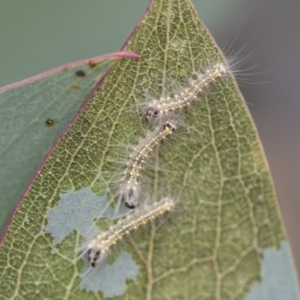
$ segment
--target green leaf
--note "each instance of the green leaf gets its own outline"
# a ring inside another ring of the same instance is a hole
[[[70,122],[76,112],[85,100],[101,77],[117,59],[128,56],[137,57],[131,53],[121,52],[93,58],[89,60],[81,61],[59,67],[47,72],[8,86],[0,88],[0,117],[2,124],[0,131],[0,195],[5,195],[0,204],[0,232],[2,232],[12,209],[15,205],[38,166],[54,142]]]
[[[298,299],[298,294],[292,266],[288,264],[290,256],[270,176],[255,129],[233,77],[227,76],[212,88],[197,102],[181,114],[183,126],[177,130],[169,143],[164,143],[155,156],[153,167],[149,172],[149,183],[142,187],[144,193],[150,195],[152,202],[168,195],[178,200],[174,213],[164,220],[141,230],[114,248],[107,262],[80,281],[80,275],[84,270],[83,264],[74,251],[80,246],[84,237],[96,232],[95,217],[111,217],[112,211],[103,209],[113,201],[112,183],[122,168],[118,162],[126,150],[145,134],[148,126],[140,112],[140,105],[150,96],[157,97],[175,90],[180,86],[185,86],[196,71],[202,71],[223,58],[188,0],[158,0],[152,1],[149,9],[124,48],[137,53],[141,58],[139,62],[122,60],[113,67],[103,84],[53,151],[34,181],[15,215],[0,250],[0,268],[1,294],[3,299],[104,299],[113,297],[123,299],[262,299],[266,295],[276,295],[272,299]],[[266,278],[271,266],[273,273],[284,277]],[[97,224],[103,229],[107,224],[102,218]],[[79,288],[79,284],[87,289],[100,292],[87,292]],[[277,279],[285,285],[278,291]],[[288,267],[282,273],[281,263]]]

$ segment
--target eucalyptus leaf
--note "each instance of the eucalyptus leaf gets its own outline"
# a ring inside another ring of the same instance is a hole
[[[124,49],[138,53],[140,61],[123,60],[115,64],[99,89],[57,145],[37,175],[16,213],[0,249],[0,266],[1,298],[6,299],[150,299],[266,299],[264,295],[280,295],[280,299],[298,299],[298,290],[289,251],[268,168],[254,127],[243,99],[232,76],[225,76],[194,103],[178,115],[181,125],[170,140],[159,147],[147,175],[149,181],[141,186],[143,195],[149,195],[148,201],[157,201],[166,196],[176,199],[176,208],[169,216],[127,238],[112,250],[111,257],[99,268],[86,272],[86,267],[76,252],[84,240],[97,232],[96,224],[104,231],[112,214],[113,205],[106,207],[114,202],[114,182],[123,169],[120,161],[126,154],[150,129],[140,109],[145,101],[172,93],[189,84],[195,73],[204,71],[217,62],[223,62],[223,57],[188,0],[153,0],[141,21],[127,42]],[[264,279],[266,263],[268,271],[273,266],[272,272],[284,277],[284,288],[277,293],[275,281]],[[287,267],[283,272],[281,262]],[[269,288],[273,293],[265,293]]]

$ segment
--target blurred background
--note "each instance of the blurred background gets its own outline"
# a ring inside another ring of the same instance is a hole
[[[300,138],[300,102],[298,89],[300,85],[300,61],[299,57],[300,49],[300,1],[296,0],[192,0],[200,16],[222,49],[229,55],[238,55],[245,58],[244,63],[241,67],[242,78],[240,87],[256,124],[271,170],[278,196],[281,210],[299,274],[300,270],[300,238],[299,234],[300,220]],[[17,0],[13,1],[2,0],[0,6],[0,87],[26,78],[70,62],[118,51],[147,6],[148,0],[128,0],[124,1],[110,0],[72,0],[30,1]]]

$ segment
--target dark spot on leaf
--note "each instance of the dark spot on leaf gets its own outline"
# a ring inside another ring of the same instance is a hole
[[[49,118],[45,121],[45,122],[47,126],[53,126],[54,124],[54,120]]]
[[[75,90],[79,90],[81,88],[79,86],[74,84],[73,86],[72,84],[72,88]]]
[[[86,74],[83,70],[79,70],[75,72],[75,75],[79,77],[85,77],[86,75]]]

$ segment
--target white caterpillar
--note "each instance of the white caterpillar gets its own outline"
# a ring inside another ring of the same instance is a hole
[[[176,124],[173,120],[169,120],[164,122],[162,126],[161,125],[152,131],[143,139],[139,143],[133,150],[129,158],[127,163],[127,167],[124,173],[123,177],[119,186],[119,192],[127,207],[132,209],[136,206],[139,195],[140,185],[140,173],[143,168],[145,163],[149,157],[154,148],[163,140],[167,137],[173,133],[176,128]]]
[[[162,200],[142,209],[138,209],[133,211],[134,212],[122,219],[115,225],[112,226],[109,230],[105,232],[100,234],[91,241],[87,246],[88,259],[90,266],[94,268],[96,266],[106,258],[112,246],[122,239],[125,235],[129,234],[142,226],[147,224],[163,215],[173,209],[174,205],[175,205],[173,200],[169,198],[163,198]]]
[[[184,89],[180,93],[175,94],[171,97],[161,97],[160,99],[154,100],[144,104],[144,108],[143,108],[145,116],[148,122],[161,119],[165,115],[173,111],[179,110],[190,105],[194,101],[197,99],[199,94],[204,91],[218,79],[228,73],[228,67],[223,63],[217,63],[209,69],[204,73],[197,74],[197,78],[190,80],[189,86]]]

